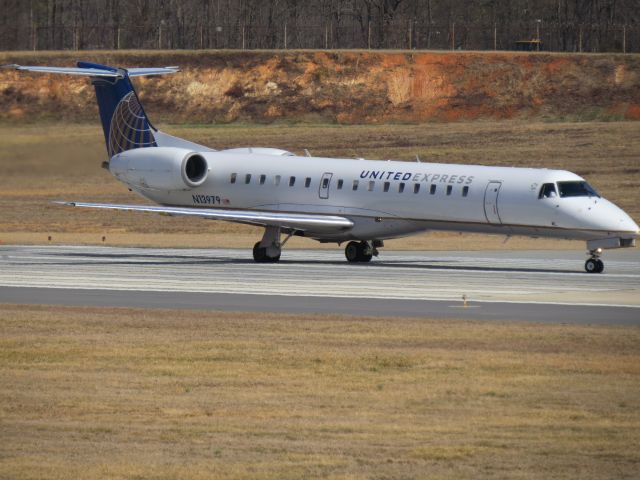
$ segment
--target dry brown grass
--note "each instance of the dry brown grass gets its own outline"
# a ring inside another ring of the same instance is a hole
[[[452,321],[112,309],[15,306],[0,306],[0,478],[310,478],[551,478],[614,479],[637,478],[640,455],[640,328],[629,328]]]
[[[246,145],[249,137],[252,144],[281,147],[300,153],[307,148],[315,155],[413,160],[417,154],[425,161],[564,168],[585,176],[608,198],[620,205],[638,221],[640,217],[640,166],[640,122],[584,123],[475,122],[471,123],[373,126],[282,125],[262,126],[164,126],[171,133],[218,148]],[[127,203],[142,201],[98,166],[106,154],[99,126],[65,125],[5,126],[0,131],[0,243],[44,243],[51,235],[54,242],[102,243],[102,235],[107,237],[106,244],[177,246],[251,246],[260,235],[259,229],[226,223],[119,212],[76,210],[51,205],[50,201],[59,199]],[[502,238],[473,235],[429,234],[388,243],[393,248],[442,249],[502,248]],[[512,239],[505,248],[583,248],[575,243],[542,240]],[[288,247],[318,246],[312,241],[295,239]]]

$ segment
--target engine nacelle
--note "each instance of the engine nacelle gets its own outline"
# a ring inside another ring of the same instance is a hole
[[[185,149],[172,147],[150,147],[130,150],[114,155],[110,160],[109,169],[119,180],[136,187],[159,190],[187,190],[202,185],[208,176],[209,168],[206,160],[202,154]]]

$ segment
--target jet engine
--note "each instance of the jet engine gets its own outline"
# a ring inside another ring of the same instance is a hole
[[[130,150],[114,155],[109,162],[109,169],[115,177],[131,186],[157,190],[187,190],[203,185],[208,175],[209,169],[207,161],[202,154],[185,149],[172,147],[150,147]]]

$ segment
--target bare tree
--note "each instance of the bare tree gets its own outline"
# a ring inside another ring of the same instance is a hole
[[[539,35],[548,49],[566,51],[640,51],[640,11],[638,0],[294,0],[106,0],[0,0],[0,48],[6,50],[18,49],[125,48],[284,48],[408,48],[471,48],[475,49],[512,48],[516,40],[530,40]]]

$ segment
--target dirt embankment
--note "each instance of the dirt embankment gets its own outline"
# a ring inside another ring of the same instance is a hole
[[[592,55],[495,53],[316,51],[263,52],[207,51],[203,52],[74,52],[0,54],[0,63],[45,64],[72,66],[77,59],[122,66],[147,66],[180,65],[180,74],[136,80],[140,96],[153,119],[165,121],[196,123],[288,121],[358,123],[448,121],[479,119],[536,118],[584,120],[595,119],[640,119],[640,55]],[[96,108],[91,86],[85,78],[68,77],[64,79],[0,70],[0,120],[13,122],[47,119],[83,120],[96,118]]]

